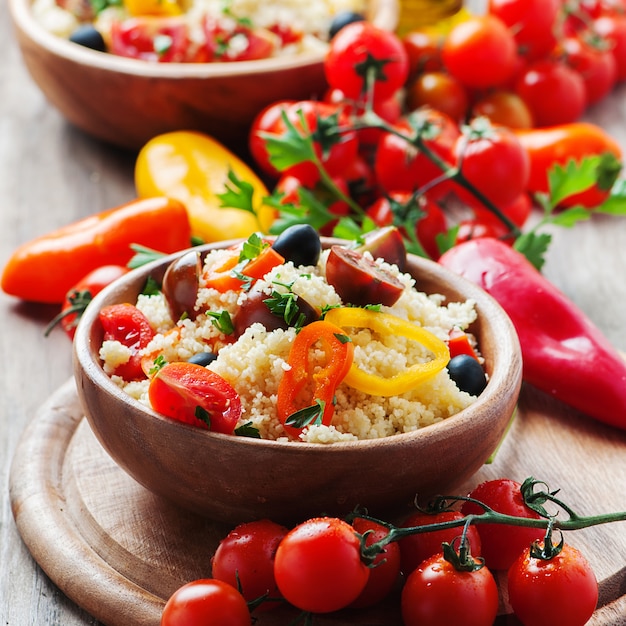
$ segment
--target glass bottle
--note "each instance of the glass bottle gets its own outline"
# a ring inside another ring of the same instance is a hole
[[[411,31],[426,27],[434,24],[459,12],[463,7],[463,0],[399,0],[399,19],[397,33],[401,36]]]

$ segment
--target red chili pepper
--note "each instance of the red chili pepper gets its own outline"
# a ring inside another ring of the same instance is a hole
[[[154,197],[135,201],[91,216],[61,228],[24,244],[16,250],[3,270],[1,286],[6,293],[28,301],[47,303],[62,303],[68,291],[91,270],[106,264],[126,265],[134,254],[131,245],[138,244],[163,253],[172,253],[189,247],[191,243],[191,233],[188,215],[184,205],[177,201],[163,197]]]
[[[334,396],[337,387],[345,377],[352,363],[354,346],[341,328],[324,320],[319,320],[303,327],[298,334],[291,348],[288,360],[290,368],[284,374],[278,389],[277,408],[278,416],[288,433],[295,438],[300,434],[305,425],[312,423],[330,424],[334,413]],[[321,368],[313,370],[310,361],[310,351],[319,342],[325,353],[326,361]],[[308,402],[307,386],[311,381],[313,386],[312,401]]]
[[[449,250],[439,259],[440,264],[474,282],[494,297],[509,315],[518,333],[523,357],[523,376],[525,381],[582,412],[607,424],[626,429],[626,362],[603,334],[585,314],[548,280],[520,253],[498,240],[486,238],[468,241]]]

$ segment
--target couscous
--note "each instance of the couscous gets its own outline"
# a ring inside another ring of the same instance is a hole
[[[269,301],[287,303],[300,302],[317,319],[326,316],[340,325],[342,339],[351,344],[353,367],[333,391],[331,423],[311,422],[295,432],[298,440],[321,443],[377,438],[413,431],[454,415],[475,401],[475,396],[459,389],[446,369],[450,333],[468,328],[478,317],[474,301],[446,302],[443,296],[421,293],[413,278],[395,266],[363,252],[363,260],[400,287],[393,304],[361,304],[357,306],[343,301],[341,284],[329,284],[327,268],[331,251],[323,249],[313,264],[300,265],[283,257],[260,278],[243,283],[242,264],[233,267],[233,255],[240,250],[224,249],[211,251],[200,263],[193,315],[176,313],[171,288],[162,290],[139,296],[135,306],[149,322],[153,337],[138,351],[147,374],[130,381],[118,374],[133,352],[115,338],[103,341],[100,354],[106,373],[131,396],[150,407],[150,381],[160,364],[206,360],[205,367],[232,385],[242,405],[237,425],[250,427],[263,439],[295,438],[277,411],[280,383],[292,367],[294,344],[306,323],[303,306],[292,311],[290,323],[281,323],[287,319],[285,306],[280,310],[281,324],[266,323],[263,318],[276,317],[277,310],[268,313]],[[421,382],[403,387],[397,382],[415,369],[431,367],[439,346],[444,346],[445,360]],[[309,355],[311,372],[324,367],[330,356],[324,347],[312,342]],[[380,332],[380,325],[349,321],[356,310],[367,319],[393,321],[392,332]],[[417,328],[429,341],[411,338],[412,329]],[[376,384],[357,384],[357,378],[369,379]],[[256,311],[263,309],[260,315],[247,313],[251,307]],[[237,276],[232,289],[227,281]],[[179,276],[189,276],[188,267]]]

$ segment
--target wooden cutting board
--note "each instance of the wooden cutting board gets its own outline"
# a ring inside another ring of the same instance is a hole
[[[24,542],[40,566],[67,596],[107,626],[158,626],[163,605],[173,591],[186,582],[210,575],[210,558],[219,540],[231,529],[188,513],[152,495],[120,470],[101,447],[83,418],[72,378],[52,395],[35,415],[16,449],[10,476],[10,493],[15,522]],[[524,387],[515,419],[493,462],[484,466],[459,494],[488,478],[507,477],[520,481],[531,475],[547,482],[552,489],[561,488],[561,497],[581,515],[626,510],[626,432],[609,428],[572,411],[535,390]],[[566,540],[584,552],[600,581],[600,605],[589,625],[594,626],[626,626],[626,521],[568,533]],[[398,626],[401,622],[396,597],[375,609],[342,612],[314,619],[321,626]],[[259,615],[257,626],[286,626],[295,616],[292,610],[281,610]],[[519,623],[509,615],[504,603],[497,623],[511,625]]]

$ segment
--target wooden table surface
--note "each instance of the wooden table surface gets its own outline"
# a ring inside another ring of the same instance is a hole
[[[134,156],[96,142],[70,126],[51,108],[28,76],[14,39],[5,1],[0,1],[0,262],[2,266],[18,244],[91,213],[113,207],[134,197],[132,177]],[[13,626],[52,625],[74,626],[99,623],[62,594],[32,559],[15,526],[9,502],[8,483],[12,455],[25,428],[43,402],[71,376],[71,344],[61,331],[44,338],[43,328],[56,312],[54,307],[25,305],[0,293],[0,471],[2,487],[0,503],[0,624]],[[556,232],[544,273],[595,321],[617,348],[626,353],[626,219],[595,218],[587,223]],[[612,96],[588,113],[587,118],[605,127],[626,149],[626,85],[621,85]],[[626,474],[618,473],[614,502],[596,504],[604,510],[626,510]],[[616,572],[626,564],[626,531],[613,535],[620,545],[606,569]],[[606,469],[606,481],[616,480],[609,465]],[[526,475],[535,471],[530,458]],[[584,508],[594,500],[591,492]],[[123,115],[123,93],[119,98]]]

